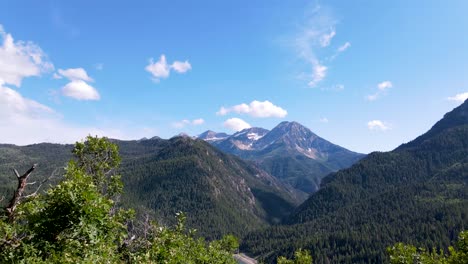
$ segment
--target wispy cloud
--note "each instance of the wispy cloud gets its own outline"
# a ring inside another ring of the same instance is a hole
[[[456,95],[452,97],[448,97],[447,100],[453,101],[457,102],[462,103],[466,100],[468,99],[468,92],[463,92],[465,93],[456,94]]]
[[[328,123],[329,122],[328,118],[324,117],[323,117],[319,119],[319,122],[324,123]]]
[[[190,120],[186,119],[172,123],[172,126],[175,128],[179,128],[177,129],[183,128],[189,125],[191,125],[196,126],[201,125],[205,123],[204,119],[200,118],[198,119]]]
[[[223,123],[224,127],[234,131],[239,131],[251,127],[251,125],[239,118],[230,118]]]
[[[330,45],[332,38],[336,35],[336,31],[334,29],[330,29],[329,33],[327,33],[323,34],[320,38],[320,43],[321,47],[326,47]]]
[[[221,116],[233,112],[240,114],[247,114],[253,117],[261,118],[274,117],[282,118],[287,115],[287,111],[280,107],[275,105],[268,100],[262,102],[255,100],[248,104],[244,103],[230,107],[221,107],[219,111],[216,114]]]
[[[330,57],[330,61],[332,61],[342,53],[344,52],[351,47],[351,43],[349,42],[345,42],[345,43],[337,48],[334,55]]]
[[[328,67],[321,62],[317,55],[318,50],[328,47],[333,39],[336,35],[335,27],[338,21],[333,16],[330,11],[322,7],[316,6],[309,13],[295,40],[296,49],[300,58],[310,65],[312,69],[310,73],[306,74],[308,77],[308,86],[314,87],[326,78]]]
[[[351,48],[351,43],[349,42],[347,42],[345,43],[336,50],[341,53],[342,52],[346,51],[350,46]]]
[[[392,88],[393,86],[392,82],[388,81],[384,81],[378,84],[377,85],[377,91],[373,94],[365,96],[368,101],[374,101],[381,97],[383,95],[388,91],[388,89]]]
[[[388,123],[386,123],[380,120],[372,120],[367,123],[367,125],[368,129],[372,131],[386,131],[390,129],[392,129],[391,128]]]
[[[151,73],[153,79],[157,84],[162,79],[168,78],[170,74],[171,70],[181,74],[186,72],[192,69],[191,64],[187,60],[183,62],[179,61],[174,61],[171,65],[167,63],[166,57],[163,53],[159,59],[156,63],[153,58],[150,58],[149,63],[145,68],[147,72]]]
[[[333,91],[337,92],[342,91],[346,88],[345,87],[343,84],[336,84],[331,86],[325,87],[321,87],[320,89],[324,91]]]

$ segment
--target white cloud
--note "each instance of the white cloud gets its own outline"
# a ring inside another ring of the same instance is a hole
[[[327,72],[328,68],[326,66],[322,65],[317,61],[316,61],[312,63],[312,79],[313,80],[309,81],[308,86],[313,87],[314,87],[326,77]]]
[[[351,43],[349,42],[347,42],[345,43],[336,50],[340,53],[346,51],[350,46],[351,48]]]
[[[164,54],[162,54],[159,60],[155,62],[153,58],[150,58],[149,64],[144,69],[150,73],[151,73],[152,77],[155,82],[159,82],[160,80],[161,79],[168,78],[170,74],[171,69],[172,69],[178,73],[184,73],[192,69],[191,65],[188,61],[182,62],[178,61],[174,61],[172,65],[169,65]]]
[[[200,125],[204,124],[205,120],[204,122],[204,119],[200,118],[198,119],[196,119],[192,121],[192,124],[195,125]]]
[[[175,70],[176,72],[180,73],[184,73],[188,71],[192,68],[190,63],[187,61],[184,62],[176,61],[172,64],[171,68]]]
[[[175,122],[171,125],[176,128],[182,128],[191,123],[190,122],[190,121],[185,119],[177,122]]]
[[[170,73],[170,68],[168,64],[167,63],[164,53],[156,63],[153,58],[150,58],[150,64],[146,66],[145,70],[151,73],[153,77],[157,80],[168,77]]]
[[[239,118],[231,118],[227,120],[223,123],[224,127],[225,127],[234,131],[239,131],[251,127],[251,125]]]
[[[248,105],[244,103],[227,108],[223,107],[215,114],[220,115],[225,115],[231,112],[234,112],[240,114],[247,114],[253,117],[263,118],[272,117],[284,118],[287,114],[287,111],[280,107],[275,105],[268,100],[262,102],[255,100]]]
[[[366,99],[369,101],[374,101],[378,99],[379,95],[379,93],[377,93],[370,95],[366,96]]]
[[[5,86],[0,81],[0,120],[1,142],[22,145],[44,142],[61,143],[73,143],[84,138],[89,134],[122,139],[135,139],[154,135],[154,131],[137,127],[130,130],[128,125],[116,125],[112,127],[87,127],[68,124],[63,121],[61,115],[49,107],[38,102],[24,97],[16,91]]]
[[[322,118],[321,119],[320,117],[319,122],[323,123],[327,123],[330,121],[325,117]]]
[[[196,126],[204,124],[204,119],[200,118],[199,119],[195,119],[191,121],[187,119],[182,120],[177,122],[172,123],[172,126],[175,128],[183,128],[188,125],[191,125]]]
[[[385,131],[390,129],[390,126],[382,121],[380,120],[372,120],[367,123],[368,129],[374,131]]]
[[[55,79],[62,79],[63,77],[57,73],[53,73],[53,74],[52,78]]]
[[[62,89],[62,94],[65,96],[71,97],[78,100],[99,100],[100,96],[96,89],[85,82],[81,80],[74,80],[65,85]]]
[[[82,68],[72,68],[64,70],[60,69],[59,68],[58,72],[60,75],[72,81],[76,81],[80,80],[82,81],[93,82],[94,80],[90,77],[88,75],[86,71]]]
[[[32,42],[17,41],[15,42],[11,34],[6,33],[2,25],[0,23],[0,39],[3,39],[3,43],[0,46],[0,80],[3,80],[3,83],[14,85],[18,87],[21,86],[22,79],[26,77],[39,76],[43,73],[52,71],[54,67],[52,63],[48,61],[47,55],[41,50],[41,48]]]
[[[62,95],[73,98],[79,100],[100,100],[100,96],[97,90],[86,82],[92,82],[94,81],[87,73],[83,68],[71,68],[66,70],[60,69],[58,71],[58,75],[56,72],[53,77],[55,79],[61,79],[63,76],[71,81],[64,86],[63,86],[61,90]]]
[[[336,31],[333,29],[331,29],[329,33],[327,33],[323,34],[320,38],[320,43],[321,47],[325,47],[329,46],[332,39],[336,34]]]
[[[392,82],[388,81],[384,81],[376,85],[378,90],[376,93],[369,95],[365,96],[368,101],[374,101],[376,100],[386,93],[388,89],[392,88],[393,86]]]
[[[224,107],[221,107],[219,111],[215,113],[217,114],[215,115],[219,115],[222,116],[227,114],[231,111],[230,110]]]
[[[463,92],[465,93],[456,94],[456,95],[452,97],[448,97],[447,100],[454,101],[462,103],[466,100],[468,99],[468,92]]]
[[[378,84],[378,88],[380,91],[384,91],[388,89],[393,87],[393,84],[389,81],[384,81]]]
[[[332,61],[338,56],[345,51],[350,47],[351,47],[351,43],[349,42],[347,42],[345,43],[339,47],[338,48],[335,53],[335,54],[330,57],[330,61]]]
[[[295,39],[295,46],[298,53],[299,57],[312,66],[312,72],[308,74],[309,78],[308,83],[309,87],[315,87],[320,82],[324,80],[327,74],[328,67],[322,63],[316,54],[317,50],[329,46],[334,36],[336,35],[335,26],[337,22],[329,12],[325,8],[319,7],[315,7],[310,14],[306,22]]]

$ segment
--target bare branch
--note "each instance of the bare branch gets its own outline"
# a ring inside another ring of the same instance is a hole
[[[20,176],[17,170],[15,168],[14,171],[17,177],[18,183],[17,188],[13,196],[8,205],[5,209],[9,218],[10,221],[13,221],[14,217],[14,212],[21,199],[23,198],[23,194],[26,187],[28,178],[37,166],[37,164],[34,164],[31,168],[22,175]]]

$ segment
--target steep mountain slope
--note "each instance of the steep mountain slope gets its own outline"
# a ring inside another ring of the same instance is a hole
[[[330,173],[350,166],[364,156],[364,155],[350,151],[327,141],[319,137],[307,128],[296,122],[282,122],[270,131],[260,128],[251,128],[243,130],[223,140],[209,143],[224,151],[238,156],[242,158],[252,160],[256,162],[265,170],[274,176],[297,189],[300,192],[306,195],[317,190],[322,178]]]
[[[144,210],[150,209],[160,222],[167,223],[174,220],[174,216],[178,211],[188,212],[188,226],[198,229],[200,234],[209,237],[218,237],[222,234],[233,233],[239,236],[264,224],[277,222],[291,212],[297,204],[294,194],[275,178],[255,166],[230,155],[224,154],[204,141],[192,139],[188,137],[176,137],[169,140],[157,138],[135,141],[126,141],[112,140],[119,145],[122,161],[121,172],[125,187],[125,193],[121,200],[128,205],[137,205]],[[0,178],[2,195],[9,197],[16,184],[11,169],[15,167],[20,170],[27,169],[33,163],[39,163],[39,167],[34,173],[34,180],[48,176],[56,168],[63,168],[71,156],[72,145],[37,144],[29,146],[21,147],[10,145],[0,145]]]
[[[447,248],[461,230],[468,227],[468,101],[447,114],[429,131],[408,144],[404,144],[393,151],[385,153],[372,153],[348,169],[340,171],[325,178],[322,183],[322,188],[299,207],[288,219],[289,226],[275,227],[249,234],[242,248],[255,255],[261,255],[271,262],[277,254],[291,254],[295,248],[307,248],[311,250],[318,263],[379,263],[388,261],[385,255],[385,247],[399,241],[407,242],[426,247]]]
[[[238,132],[228,137],[223,140],[215,142],[209,142],[211,143],[220,149],[226,152],[242,157],[244,152],[251,150],[256,150],[253,146],[257,140],[261,139],[264,136],[270,131],[262,128],[252,127],[253,128],[248,128]]]

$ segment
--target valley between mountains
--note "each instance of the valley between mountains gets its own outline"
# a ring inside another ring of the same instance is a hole
[[[207,131],[196,137],[178,136],[168,139],[155,138],[130,141],[112,140],[119,148],[122,164],[119,170],[125,187],[121,202],[124,206],[135,207],[140,218],[147,215],[164,225],[174,224],[174,215],[181,210],[187,214],[187,225],[197,230],[198,235],[211,239],[217,239],[226,234],[233,234],[241,239],[241,251],[268,263],[273,263],[281,255],[291,257],[297,249],[309,249],[316,263],[387,263],[386,247],[400,241],[424,247],[446,249],[456,240],[458,233],[468,227],[468,100],[449,112],[426,133],[390,152],[373,152],[368,155],[360,154],[331,143],[297,122],[282,122],[272,129],[248,128],[231,135]],[[39,181],[53,174],[60,175],[71,156],[72,145],[42,143],[25,146],[0,144],[0,196],[10,197],[16,186],[11,169],[25,170],[35,163],[39,164],[33,176]]]

